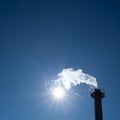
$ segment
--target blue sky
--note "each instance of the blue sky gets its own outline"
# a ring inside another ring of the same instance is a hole
[[[80,1],[76,0],[52,0],[30,1],[24,0],[18,1],[14,0],[1,0],[0,3],[0,120],[63,120],[76,120],[80,119],[87,120],[94,120],[94,107],[93,100],[89,96],[89,86],[80,85],[71,90],[79,92],[79,96],[74,96],[71,91],[69,98],[64,101],[58,102],[53,102],[52,96],[51,96],[45,91],[48,89],[44,84],[49,82],[52,79],[64,68],[83,69],[84,72],[94,76],[97,78],[98,85],[105,90],[106,96],[103,100],[103,109],[104,119],[108,120],[119,119],[119,104],[120,98],[119,94],[120,88],[119,89],[120,80],[119,82],[120,69],[119,71],[120,63],[120,8],[120,4],[118,0],[110,1],[102,0],[98,1],[92,0],[93,1],[84,0]]]

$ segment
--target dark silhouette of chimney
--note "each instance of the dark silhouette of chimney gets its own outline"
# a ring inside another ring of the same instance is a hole
[[[94,99],[95,109],[95,120],[103,120],[102,107],[102,98],[106,97],[105,96],[104,91],[103,93],[100,89],[96,89],[91,93],[91,97]]]

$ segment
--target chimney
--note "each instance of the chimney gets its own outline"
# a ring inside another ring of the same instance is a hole
[[[91,97],[94,99],[95,111],[95,120],[103,120],[102,107],[102,98],[106,97],[105,96],[104,91],[103,93],[100,89],[96,89],[91,93]]]

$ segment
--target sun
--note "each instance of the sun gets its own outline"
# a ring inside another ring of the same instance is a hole
[[[59,99],[59,100],[64,98],[65,94],[65,92],[63,88],[61,87],[56,87],[55,89],[54,87],[53,94],[53,95],[55,99]]]

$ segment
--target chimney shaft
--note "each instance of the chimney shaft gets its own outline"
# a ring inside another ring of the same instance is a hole
[[[102,93],[100,89],[96,89],[91,93],[91,97],[94,99],[95,109],[95,120],[103,120],[102,107],[102,98],[106,96],[105,95],[103,92]]]

